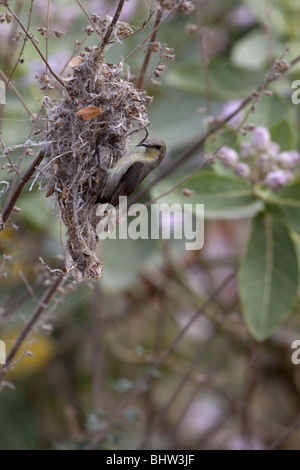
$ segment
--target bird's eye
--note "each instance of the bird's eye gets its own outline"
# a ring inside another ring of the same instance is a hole
[[[153,147],[158,150],[162,149],[161,148],[161,145],[157,144],[159,145],[154,145]]]

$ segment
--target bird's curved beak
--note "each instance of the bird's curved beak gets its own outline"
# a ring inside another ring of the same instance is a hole
[[[136,147],[141,146],[150,147],[150,144],[146,142],[142,142],[138,144],[137,143]]]

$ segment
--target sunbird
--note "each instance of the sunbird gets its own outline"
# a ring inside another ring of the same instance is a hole
[[[140,143],[136,146],[142,146],[146,147],[145,152],[141,154],[132,154],[129,156],[120,158],[111,169],[100,166],[100,169],[106,173],[107,177],[103,188],[96,201],[96,203],[108,203],[114,206],[119,205],[119,196],[128,196],[134,191],[150,172],[158,166],[166,155],[166,145],[164,141],[160,139],[149,139],[148,141]]]

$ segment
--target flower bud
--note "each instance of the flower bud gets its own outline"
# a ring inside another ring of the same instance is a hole
[[[284,169],[290,170],[294,169],[297,165],[300,157],[298,152],[296,150],[293,150],[289,151],[281,152],[278,157],[277,160],[279,166]]]
[[[261,152],[268,150],[268,147],[270,143],[270,134],[268,129],[264,127],[258,127],[254,129],[251,140],[251,144],[254,149]]]
[[[244,142],[241,144],[240,153],[241,158],[246,159],[247,159],[251,158],[254,154],[254,150],[251,145],[250,142]]]
[[[280,150],[280,145],[275,142],[270,142],[270,143],[268,147],[268,153],[270,156],[271,157],[275,159],[276,158]]]
[[[237,152],[233,149],[227,146],[222,146],[224,147],[221,147],[218,153],[218,156],[221,160],[224,166],[229,167],[234,167],[237,163],[239,159]]]
[[[242,162],[240,162],[236,165],[235,170],[235,172],[239,177],[247,179],[250,175],[251,174],[251,170],[249,166],[246,164]]]
[[[256,160],[258,167],[264,167],[269,164],[272,160],[272,158],[268,153],[264,152],[260,154],[259,154]]]
[[[265,176],[264,184],[270,188],[271,189],[275,191],[282,188],[283,187],[292,179],[293,175],[290,171],[280,170],[276,170],[267,174],[266,178]]]

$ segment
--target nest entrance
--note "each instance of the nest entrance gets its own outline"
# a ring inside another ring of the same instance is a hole
[[[121,70],[118,66],[106,63],[96,46],[92,51],[72,60],[70,64],[73,68],[73,75],[66,80],[66,84],[60,103],[54,103],[47,97],[44,101],[49,122],[44,151],[45,157],[42,170],[48,182],[47,196],[54,195],[57,202],[61,218],[67,228],[66,265],[67,272],[72,272],[77,281],[85,277],[96,279],[101,276],[102,264],[95,254],[95,249],[98,241],[96,229],[99,219],[96,215],[97,206],[95,202],[105,183],[105,173],[100,170],[95,153],[96,143],[101,166],[110,167],[121,158],[130,154],[130,135],[138,131],[146,129],[149,123],[141,92],[135,88],[133,84],[121,78]]]

